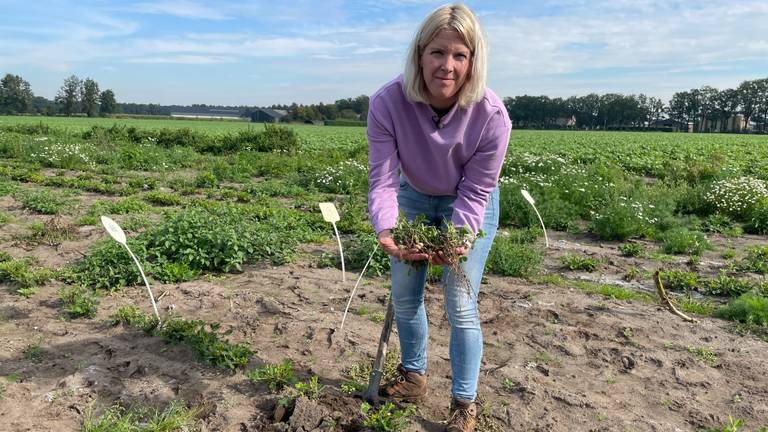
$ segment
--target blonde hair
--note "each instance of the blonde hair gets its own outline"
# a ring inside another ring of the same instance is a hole
[[[480,25],[474,13],[467,7],[461,4],[450,4],[439,7],[427,16],[421,24],[409,48],[404,75],[404,88],[406,96],[410,101],[428,103],[429,92],[424,81],[420,64],[420,58],[425,47],[443,30],[453,30],[459,33],[470,50],[472,63],[467,79],[459,90],[458,95],[458,102],[461,107],[467,107],[483,98],[485,93],[487,61],[487,49]]]

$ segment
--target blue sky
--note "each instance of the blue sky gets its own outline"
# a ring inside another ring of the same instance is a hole
[[[269,105],[273,103],[317,103],[371,93],[402,70],[407,46],[422,17],[444,2],[412,0],[304,1],[221,1],[169,0],[145,1],[0,1],[0,73],[18,74],[31,83],[34,93],[52,99],[65,78],[71,74],[95,79],[103,89],[112,88],[119,101],[170,104]],[[623,0],[601,1],[578,0],[504,1],[466,1],[479,16],[490,46],[489,85],[500,96],[539,94],[562,96],[615,92],[626,94],[644,93],[667,100],[674,92],[709,85],[720,88],[735,87],[743,80],[768,77],[768,0],[715,1],[711,0]]]

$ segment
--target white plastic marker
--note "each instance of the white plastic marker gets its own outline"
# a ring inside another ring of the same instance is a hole
[[[545,244],[548,249],[549,246],[548,239],[545,227],[542,219],[537,209],[536,210],[535,202],[533,198],[527,190],[521,189],[521,193],[527,202],[532,206],[538,217],[540,221],[542,228],[544,232],[545,240]]]
[[[136,257],[130,249],[127,244],[125,233],[119,225],[115,221],[110,218],[105,216],[101,216],[101,222],[111,237],[120,244],[125,247],[136,264],[145,283],[154,309],[155,314],[159,325],[161,322],[160,318],[153,294],[140,264]]]
[[[344,323],[355,292],[366,270],[378,248],[379,244],[376,243],[373,250],[361,272],[353,289],[351,292],[349,299],[344,312],[341,324],[339,330],[339,334],[343,329]]]
[[[342,269],[342,282],[345,282],[345,265],[342,246],[337,228],[335,222],[339,221],[340,217],[333,203],[325,202],[318,204],[322,213],[323,217],[326,222],[330,222],[333,226],[334,230],[337,240],[340,252]]]

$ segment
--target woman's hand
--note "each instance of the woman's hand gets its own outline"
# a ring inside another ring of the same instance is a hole
[[[385,253],[401,260],[405,260],[416,261],[429,259],[430,255],[426,253],[422,253],[418,252],[414,249],[408,250],[400,249],[392,237],[390,230],[383,230],[377,235],[380,246]]]
[[[430,256],[430,262],[435,265],[450,265],[454,264],[453,260],[449,259],[443,252],[439,251],[438,252]],[[461,247],[455,249],[455,259],[457,260],[468,252],[468,247]]]

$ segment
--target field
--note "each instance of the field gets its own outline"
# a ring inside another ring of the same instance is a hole
[[[342,334],[338,328],[350,292],[376,241],[366,215],[367,149],[364,128],[292,125],[279,127],[220,121],[0,117],[0,429],[14,431],[60,430],[355,431],[439,431],[447,416],[449,399],[448,326],[443,310],[440,269],[432,270],[425,299],[430,320],[429,399],[414,412],[403,406],[365,412],[351,393],[363,387],[376,349],[388,295],[388,259],[377,253],[357,292]],[[713,134],[613,133],[514,131],[501,177],[501,229],[489,259],[480,298],[485,348],[478,396],[484,401],[479,431],[757,431],[768,426],[768,386],[764,359],[768,357],[768,142],[765,137]],[[125,229],[131,249],[143,261],[165,325],[157,326],[142,280],[125,249],[109,239],[98,219],[108,214]],[[318,202],[334,201],[342,218],[338,225],[345,247],[346,283],[341,282],[341,267],[332,227],[321,219]],[[697,320],[691,324],[667,311],[659,301],[652,277],[657,270],[678,309]],[[549,249],[535,213],[520,195],[521,187],[532,193],[548,231]],[[390,375],[398,360],[393,354],[386,365]],[[401,429],[395,419],[410,419]]]

